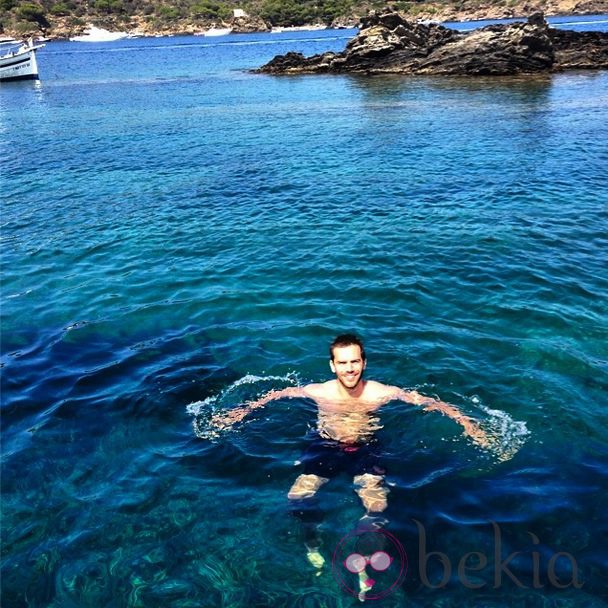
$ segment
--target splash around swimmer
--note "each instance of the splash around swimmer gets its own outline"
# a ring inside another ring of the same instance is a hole
[[[260,398],[245,405],[213,416],[209,424],[215,429],[224,430],[241,421],[252,412],[275,400],[286,398],[306,398],[315,402],[318,408],[317,435],[301,459],[304,469],[287,492],[290,500],[308,499],[316,494],[317,490],[339,472],[346,471],[353,475],[353,483],[367,513],[378,513],[386,510],[388,490],[385,484],[385,472],[377,460],[373,448],[374,431],[379,429],[377,411],[386,403],[396,400],[422,407],[425,411],[436,411],[449,417],[462,426],[466,435],[480,447],[490,447],[490,439],[475,420],[465,415],[455,406],[436,398],[424,396],[414,390],[407,390],[364,378],[367,362],[364,344],[355,334],[341,334],[333,340],[329,348],[329,366],[336,378],[323,382],[270,391]]]

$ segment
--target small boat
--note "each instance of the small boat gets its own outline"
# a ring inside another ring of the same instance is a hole
[[[129,37],[127,32],[114,32],[89,24],[82,35],[74,36],[69,39],[70,41],[81,42],[110,42]]]
[[[207,37],[222,36],[230,34],[232,32],[232,28],[217,28],[213,27],[203,31],[202,35]]]
[[[319,31],[328,29],[328,26],[321,24],[311,24],[313,25],[295,26],[284,27],[280,26],[272,27],[271,33],[283,33],[292,32],[315,31]]]
[[[0,81],[20,80],[31,79],[38,79],[38,69],[35,52],[46,45],[43,44],[34,44],[33,40],[23,41],[10,38],[0,38]]]

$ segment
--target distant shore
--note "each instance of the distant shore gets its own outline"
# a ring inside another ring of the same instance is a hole
[[[162,23],[142,14],[131,15],[128,19],[87,14],[76,19],[73,15],[48,16],[48,26],[27,32],[13,29],[5,21],[3,35],[17,37],[42,36],[48,39],[69,39],[85,35],[91,27],[114,33],[120,32],[127,36],[213,35],[219,33],[254,33],[298,29],[333,29],[356,28],[361,18],[368,14],[365,9],[346,16],[336,18],[330,23],[314,23],[280,27],[255,15],[240,15],[224,21],[196,20],[185,18]],[[567,0],[491,2],[464,0],[458,3],[436,1],[432,2],[411,3],[401,12],[406,19],[413,21],[460,22],[514,18],[526,18],[531,14],[540,10],[547,16],[578,16],[596,14],[608,14],[608,0]]]

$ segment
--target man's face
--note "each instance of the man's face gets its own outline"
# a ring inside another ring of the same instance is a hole
[[[333,360],[330,361],[330,369],[335,373],[338,380],[344,387],[350,390],[355,388],[361,380],[366,364],[362,357],[361,350],[358,345],[348,345],[350,346],[336,347],[333,350]]]

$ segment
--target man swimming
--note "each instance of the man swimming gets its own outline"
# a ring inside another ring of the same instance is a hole
[[[366,362],[366,355],[362,341],[353,333],[336,336],[329,348],[329,365],[336,378],[323,383],[270,391],[259,399],[239,408],[212,417],[211,425],[219,429],[225,429],[240,421],[253,411],[264,406],[271,401],[284,398],[309,398],[318,405],[317,437],[302,458],[304,470],[296,479],[288,493],[289,500],[301,500],[313,497],[319,488],[340,471],[351,472],[356,490],[368,515],[386,510],[388,490],[384,483],[385,472],[378,462],[378,457],[370,445],[375,431],[379,429],[378,418],[374,415],[383,404],[396,400],[420,406],[427,411],[438,411],[461,424],[466,434],[478,445],[488,448],[490,440],[474,420],[463,414],[454,406],[432,397],[426,397],[414,390],[410,391],[363,378]]]
[[[318,516],[309,504],[319,488],[340,472],[346,472],[352,476],[356,491],[366,511],[361,523],[380,524],[378,514],[387,509],[387,496],[389,491],[384,482],[386,472],[382,466],[375,445],[374,432],[381,428],[376,412],[384,404],[396,400],[420,406],[427,411],[438,411],[459,423],[470,438],[481,447],[489,447],[490,442],[485,433],[474,420],[463,414],[454,406],[435,398],[423,396],[418,392],[363,379],[366,363],[366,355],[362,341],[352,333],[336,336],[329,348],[329,365],[336,378],[326,382],[271,391],[243,407],[213,416],[210,422],[216,429],[225,429],[240,421],[253,411],[264,406],[271,401],[284,398],[307,398],[314,401],[318,408],[316,435],[297,464],[303,465],[303,471],[295,480],[288,493],[293,512],[305,525],[307,559],[320,575],[325,562],[320,550],[321,542],[316,533]],[[364,568],[359,575],[359,599],[363,601],[371,586]]]

